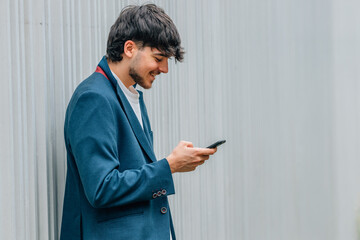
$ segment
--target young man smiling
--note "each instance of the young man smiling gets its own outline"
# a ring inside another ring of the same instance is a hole
[[[173,56],[178,62],[183,59],[180,37],[174,24],[162,9],[152,4],[138,6],[130,6],[124,9],[110,30],[107,47],[107,54],[100,62],[95,72],[78,86],[69,103],[66,114],[64,130],[67,153],[67,173],[61,233],[60,239],[66,240],[71,239],[123,239],[142,240],[147,239],[166,240],[175,238],[167,196],[175,193],[172,173],[192,171],[215,153],[217,149],[194,148],[191,142],[181,141],[168,157],[157,160],[153,151],[153,138],[149,120],[141,92],[133,87],[137,84],[146,89],[150,88],[157,75],[168,72],[168,59]]]
[[[155,79],[155,77],[161,73],[168,73],[168,62],[169,56],[167,56],[159,50],[153,47],[144,46],[140,43],[136,43],[131,40],[127,40],[124,45],[123,58],[120,65],[119,62],[113,62],[109,59],[108,62],[109,68],[118,76],[127,88],[136,83],[137,84],[146,89],[151,88],[152,84]]]

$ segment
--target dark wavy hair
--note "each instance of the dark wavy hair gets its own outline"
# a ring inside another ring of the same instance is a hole
[[[153,4],[145,4],[147,5],[136,6],[132,5],[125,8],[121,11],[120,15],[114,24],[112,26],[108,38],[106,54],[107,59],[113,62],[117,62],[122,60],[122,55],[124,51],[124,45],[126,41],[131,40],[135,42],[140,49],[147,46],[156,48],[162,52],[168,57],[174,57],[176,60],[181,62],[183,59],[184,52],[181,46],[181,39],[176,27],[173,22],[163,9]]]

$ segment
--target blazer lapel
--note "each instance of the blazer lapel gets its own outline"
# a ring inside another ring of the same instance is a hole
[[[112,74],[105,57],[103,57],[98,66],[101,68],[106,75],[109,80],[112,84],[118,96],[118,98],[119,102],[125,113],[134,133],[141,146],[144,150],[148,156],[153,162],[157,161],[154,153],[152,147],[152,143],[150,146],[150,142],[144,132],[132,108],[121,89],[116,80]],[[141,109],[142,110],[142,114],[145,112]],[[147,118],[147,113],[146,116]]]
[[[145,104],[143,98],[143,94],[141,91],[137,90],[139,92],[140,96],[139,101],[140,103],[141,113],[143,124],[145,134],[149,142],[152,149],[153,149],[153,138],[150,123],[147,112]]]

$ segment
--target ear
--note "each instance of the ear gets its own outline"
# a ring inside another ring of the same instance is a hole
[[[132,57],[137,50],[138,49],[134,41],[130,40],[129,40],[125,42],[124,47],[124,56],[125,54],[128,58],[132,58]]]

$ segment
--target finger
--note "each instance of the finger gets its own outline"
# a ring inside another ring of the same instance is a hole
[[[201,161],[197,164],[200,165],[201,165],[205,163],[205,160]]]
[[[181,141],[180,143],[184,146],[191,148],[193,148],[193,143],[188,141]]]
[[[201,160],[199,161],[204,161],[209,159],[209,155],[204,155],[200,156],[200,158]]]
[[[205,161],[209,159],[209,155],[200,155],[202,156],[198,156],[194,162],[194,163],[198,164],[200,162]]]
[[[190,165],[192,166],[187,166],[189,167],[185,170],[188,171],[194,171],[198,165]]]
[[[217,148],[212,149],[206,148],[194,148],[195,151],[196,149],[197,154],[200,155],[213,155],[217,150]]]

